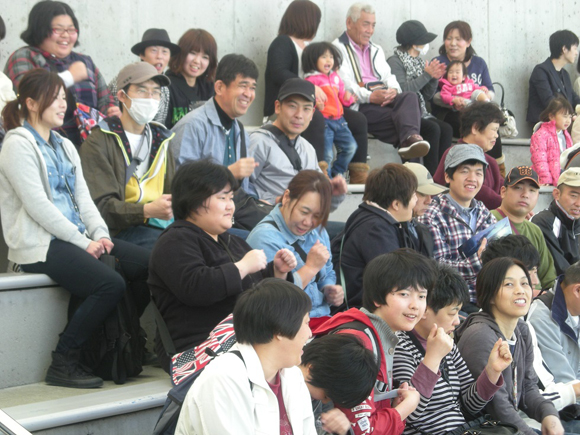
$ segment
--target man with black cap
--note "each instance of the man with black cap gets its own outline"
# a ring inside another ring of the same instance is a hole
[[[260,198],[274,204],[277,198],[283,194],[292,178],[301,170],[307,169],[320,171],[315,150],[312,145],[299,135],[309,126],[314,112],[315,98],[314,84],[299,78],[287,79],[280,89],[275,106],[276,120],[271,124],[266,124],[251,134],[249,150],[258,164],[250,178]],[[336,176],[331,181],[333,188],[333,203],[334,209],[343,199],[346,192],[346,181],[340,176]]]
[[[131,52],[139,57],[141,61],[148,62],[156,68],[159,74],[163,74],[168,64],[170,57],[180,53],[180,46],[171,42],[166,29],[160,29],[152,28],[145,31],[140,42],[136,44],[131,48]],[[162,92],[158,112],[153,120],[163,124],[166,120],[170,93],[168,87],[161,87]],[[109,81],[108,87],[110,92],[114,99],[115,104],[120,104],[117,95],[117,75]]]
[[[505,179],[504,184],[500,190],[502,201],[501,206],[491,212],[498,221],[508,216],[513,234],[520,234],[528,238],[537,250],[540,256],[540,262],[536,271],[530,270],[529,273],[537,273],[543,289],[551,288],[556,278],[556,273],[554,267],[554,261],[547,246],[541,230],[538,226],[526,219],[529,214],[536,206],[539,196],[540,187],[538,175],[530,166],[518,166],[511,169]]]
[[[449,193],[434,197],[430,207],[424,215],[419,217],[419,221],[428,226],[433,237],[434,247],[433,257],[439,262],[450,265],[459,271],[468,285],[471,303],[464,304],[463,310],[469,312],[479,310],[472,304],[476,304],[475,283],[476,276],[482,266],[480,258],[481,252],[485,249],[486,241],[482,242],[477,252],[468,257],[464,256],[461,249],[462,245],[476,234],[493,224],[497,221],[483,203],[474,199],[481,188],[487,164],[482,148],[474,144],[460,144],[450,148],[445,160],[445,180],[449,187]]]
[[[580,234],[580,168],[569,168],[560,175],[557,186],[552,193],[554,199],[548,209],[542,211],[533,217],[532,221],[541,229],[549,249],[552,255],[557,275],[563,275],[570,265],[580,261],[580,255],[578,241]]]
[[[83,170],[91,195],[109,228],[110,232],[120,239],[151,249],[161,232],[173,219],[171,204],[170,185],[175,169],[174,159],[168,144],[174,135],[161,124],[152,121],[158,110],[162,87],[168,86],[170,82],[166,76],[159,74],[156,68],[147,62],[137,62],[123,68],[116,79],[120,89],[117,93],[122,113],[120,118],[114,117],[106,118],[91,130],[91,134],[80,149]]]
[[[420,135],[421,111],[416,93],[402,92],[400,86],[386,61],[383,49],[369,40],[374,32],[376,21],[374,8],[370,4],[355,3],[348,10],[346,22],[347,30],[339,37],[332,42],[339,50],[343,60],[339,72],[347,90],[355,94],[359,100],[349,108],[360,111],[366,116],[368,124],[368,131],[381,141],[396,145],[399,155],[405,160],[425,156],[429,152],[430,146]]]

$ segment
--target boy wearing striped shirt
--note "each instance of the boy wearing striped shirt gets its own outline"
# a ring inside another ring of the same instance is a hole
[[[425,314],[412,331],[399,333],[399,342],[395,350],[393,366],[393,376],[396,381],[410,383],[421,395],[418,407],[407,418],[407,423],[404,434],[413,434],[428,433],[434,435],[446,434],[459,428],[467,422],[462,410],[472,415],[468,420],[474,419],[503,383],[502,371],[509,366],[511,359],[507,343],[498,341],[491,351],[486,368],[475,382],[450,335],[459,323],[458,315],[463,303],[469,300],[467,285],[458,272],[449,266],[438,263],[438,278],[434,289],[427,294],[427,308]]]

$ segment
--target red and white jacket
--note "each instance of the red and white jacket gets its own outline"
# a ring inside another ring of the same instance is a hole
[[[379,372],[375,386],[371,394],[365,401],[351,409],[338,408],[348,417],[355,435],[372,434],[382,434],[399,435],[404,431],[405,424],[397,410],[391,407],[391,399],[375,401],[375,396],[386,393],[393,380],[389,378],[385,355],[379,335],[368,316],[356,308],[352,308],[347,311],[336,314],[323,324],[312,331],[314,335],[323,335],[329,333],[344,324],[356,321],[361,322],[369,328],[376,340],[372,340],[365,332],[353,329],[342,329],[337,333],[355,335],[362,341],[366,348],[374,352],[380,352],[381,360]],[[378,343],[378,349],[374,348]]]

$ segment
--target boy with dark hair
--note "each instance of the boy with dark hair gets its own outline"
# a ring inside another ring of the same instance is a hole
[[[422,396],[417,409],[408,416],[405,434],[415,434],[428,433],[436,435],[442,435],[455,430],[467,422],[463,411],[476,416],[500,387],[503,382],[501,372],[510,365],[511,359],[507,343],[496,343],[490,355],[486,368],[475,382],[450,335],[459,323],[459,313],[463,303],[470,299],[466,284],[459,273],[447,265],[438,264],[437,283],[428,294],[425,316],[420,320],[412,331],[399,333],[399,342],[395,350],[393,376],[397,381],[406,382],[415,387]]]
[[[315,434],[314,421],[308,391],[301,372],[297,366],[301,361],[302,349],[312,334],[308,325],[311,306],[310,298],[298,287],[285,281],[274,278],[264,280],[240,295],[233,311],[234,325],[237,341],[230,351],[217,358],[205,368],[186,395],[176,428],[177,434],[233,434],[248,435],[258,433],[285,433]]]
[[[469,257],[465,258],[460,248],[468,240],[476,234],[494,224],[496,220],[483,203],[474,199],[481,188],[487,164],[482,148],[473,144],[459,144],[450,149],[445,159],[445,180],[449,187],[449,193],[444,194],[434,197],[431,205],[427,212],[418,221],[428,226],[434,241],[434,250],[433,255],[436,260],[451,266],[458,270],[467,283],[470,294],[471,303],[465,304],[464,311],[477,311],[475,291],[475,278],[481,267],[480,255],[485,248],[485,239],[481,244],[478,251]]]
[[[550,101],[559,94],[565,97],[574,109],[580,102],[580,98],[573,89],[569,74],[563,67],[568,64],[575,63],[578,53],[579,40],[576,34],[568,30],[561,30],[552,34],[549,39],[550,55],[544,62],[536,65],[529,79],[529,95],[527,117],[527,121],[533,124],[540,120],[540,114],[548,105]]]
[[[372,394],[361,404],[349,409],[341,408],[351,422],[355,434],[386,433],[398,435],[404,431],[404,421],[410,413],[414,411],[419,401],[419,394],[406,384],[399,385],[398,394],[394,395],[392,375],[394,349],[398,341],[395,331],[410,331],[424,314],[427,294],[433,287],[436,277],[434,261],[410,249],[400,249],[396,251],[378,256],[369,263],[364,272],[363,308],[359,309],[354,308],[336,315],[315,330],[314,334],[340,333],[354,335],[361,339],[367,349],[373,350],[377,359],[380,363],[380,368]],[[391,408],[391,397],[397,397]]]
[[[419,225],[414,235],[409,226],[417,200],[416,192],[418,187],[417,177],[407,166],[390,162],[380,169],[373,170],[367,179],[363,201],[348,219],[343,232],[332,240],[332,257],[337,276],[343,273],[346,290],[346,301],[349,307],[361,307],[363,295],[363,272],[367,264],[377,256],[394,251],[400,248],[410,248],[428,256],[432,253],[432,242],[427,243],[428,231],[423,225]]]

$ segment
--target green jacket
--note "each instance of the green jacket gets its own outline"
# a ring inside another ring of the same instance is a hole
[[[538,276],[541,282],[542,289],[547,289],[552,287],[557,276],[555,270],[554,261],[545,241],[542,231],[538,226],[527,220],[525,220],[521,223],[511,223],[518,233],[528,238],[538,251],[540,255],[540,263],[538,266]],[[504,218],[496,209],[490,212],[495,216],[498,221]]]
[[[152,122],[146,127],[151,129],[150,146],[152,156],[147,173],[139,180],[133,175],[127,184],[125,182],[127,169],[132,161],[129,143],[118,118],[107,118],[93,128],[88,138],[81,146],[80,153],[83,170],[92,198],[108,226],[112,235],[130,227],[145,224],[144,204],[153,201],[163,194],[171,192],[171,184],[175,171],[175,162],[169,144],[174,134],[162,125]]]

